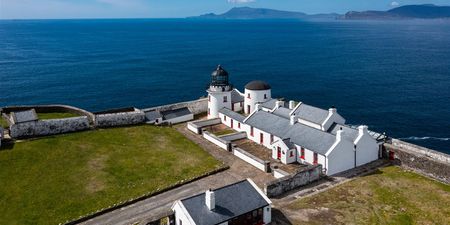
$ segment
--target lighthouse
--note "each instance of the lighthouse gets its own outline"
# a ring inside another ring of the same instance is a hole
[[[211,77],[211,82],[209,87],[207,91],[208,93],[208,118],[217,118],[219,115],[219,109],[225,108],[232,109],[232,102],[231,98],[232,96],[233,86],[229,82],[229,76],[228,72],[219,65],[218,65],[216,69],[212,72]]]

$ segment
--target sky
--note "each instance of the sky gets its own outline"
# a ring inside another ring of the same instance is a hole
[[[379,10],[387,10],[391,8],[403,5],[416,4],[425,4],[450,5],[450,0],[338,0],[0,0],[0,19],[59,19],[82,18],[180,18],[190,16],[194,16],[207,13],[223,13],[233,7],[240,7],[244,6],[304,12],[309,14],[322,13],[344,13],[348,11]]]

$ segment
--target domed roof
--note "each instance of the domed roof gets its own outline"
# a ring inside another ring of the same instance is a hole
[[[257,80],[253,81],[252,81],[245,85],[245,89],[252,90],[267,90],[271,89],[270,85],[267,83],[263,81]]]
[[[216,71],[215,69],[212,73],[212,76],[228,76],[228,72],[221,67],[221,65],[218,65],[216,69]]]

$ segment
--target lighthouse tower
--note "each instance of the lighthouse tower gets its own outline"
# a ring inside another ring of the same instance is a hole
[[[230,109],[232,108],[231,95],[233,88],[231,84],[229,84],[228,72],[223,69],[219,64],[217,69],[212,72],[211,77],[211,82],[209,87],[207,91],[208,93],[208,118],[218,118],[218,111],[224,107]]]

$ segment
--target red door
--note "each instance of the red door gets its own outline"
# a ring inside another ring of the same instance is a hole
[[[263,144],[264,138],[264,137],[263,133],[260,133],[260,144]]]
[[[281,148],[279,147],[277,147],[277,159],[281,159]]]
[[[231,128],[233,128],[233,119],[231,119]]]
[[[250,114],[250,105],[247,105],[247,114]]]

